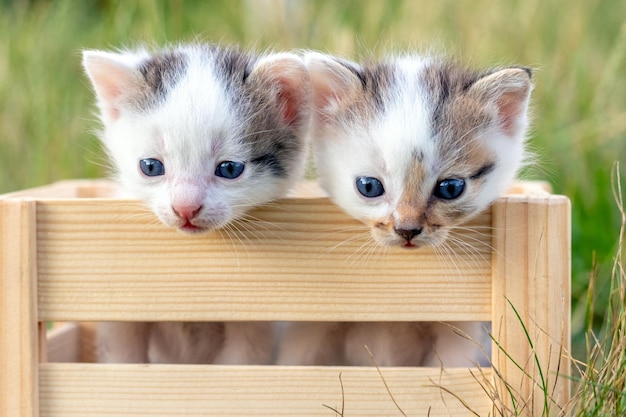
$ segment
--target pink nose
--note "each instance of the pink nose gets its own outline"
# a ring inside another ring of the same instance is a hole
[[[199,213],[202,208],[202,205],[196,206],[198,205],[182,205],[178,206],[172,206],[173,210],[178,217],[185,221],[188,221],[192,219]]]

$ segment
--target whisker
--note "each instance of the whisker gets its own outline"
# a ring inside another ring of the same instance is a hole
[[[445,243],[449,250],[449,254],[452,254],[456,260],[469,269],[473,269],[479,266],[477,260],[478,255],[483,262],[488,260],[480,253],[475,251],[475,248],[471,245],[462,240],[457,240],[455,237],[451,236]],[[455,244],[456,250],[450,246],[451,243]]]
[[[454,259],[449,256],[450,252],[453,253],[455,252],[450,251],[446,243],[447,242],[443,242],[432,246],[433,251],[441,263],[447,268],[453,271],[453,275],[462,276],[462,273]]]
[[[373,259],[374,264],[377,262],[381,253],[387,249],[383,246],[383,251],[379,250],[381,247],[376,240],[372,238],[371,234],[369,232],[365,234],[366,240],[354,251],[352,255],[348,256],[345,261],[351,261],[349,265],[350,267],[354,267],[356,263],[361,260],[368,261],[372,260],[373,255],[375,254],[377,258]]]
[[[223,240],[229,242],[232,248],[232,252],[234,253],[237,263],[237,267],[241,267],[241,263],[238,250],[237,251],[237,246],[234,241],[231,235],[231,233],[229,233],[228,227],[224,227],[224,228],[217,229],[217,232]]]
[[[369,232],[365,232],[358,234],[353,234],[346,239],[342,240],[338,242],[334,245],[326,248],[320,255],[320,257],[326,254],[331,253],[336,250],[342,246],[351,244],[351,243],[360,241],[369,237]]]
[[[259,237],[265,238],[269,236],[283,241],[284,239],[279,232],[286,233],[290,231],[276,223],[267,221],[248,214],[246,214],[233,221],[238,226],[257,238]]]
[[[247,237],[245,233],[241,233],[241,231],[234,226],[240,226],[240,221],[237,219],[233,219],[230,223],[226,224],[223,228],[230,236],[235,238],[238,243],[240,247],[247,248],[251,242],[249,238]]]

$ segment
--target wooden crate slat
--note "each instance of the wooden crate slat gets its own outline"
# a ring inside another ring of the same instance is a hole
[[[335,416],[339,415],[323,405],[341,410],[343,397],[345,416],[390,416],[401,415],[393,401],[409,416],[473,416],[460,401],[438,388],[437,383],[459,396],[479,415],[488,415],[491,411],[491,402],[473,375],[466,369],[402,368],[380,368],[383,379],[374,367],[301,367],[142,365],[51,364],[40,364],[40,417],[52,417],[159,416],[183,415],[188,416],[286,416],[292,417]],[[483,370],[483,375],[475,368],[476,378],[490,380],[492,376],[489,369]],[[385,387],[385,381],[393,396],[392,400]]]
[[[460,234],[460,243],[441,257],[429,250],[414,252],[389,248],[372,256],[366,243],[367,229],[311,190],[307,199],[287,199],[252,213],[254,220],[238,224],[238,239],[218,234],[190,237],[165,228],[137,201],[91,198],[111,196],[115,189],[105,182],[77,181],[0,196],[0,302],[0,415],[32,417],[187,415],[295,416],[338,415],[327,407],[341,407],[340,371],[345,389],[345,415],[400,415],[375,368],[312,368],[160,365],[37,364],[38,359],[45,360],[45,344],[37,345],[37,337],[44,339],[40,320],[493,320],[495,337],[508,353],[492,355],[498,372],[528,405],[519,415],[541,415],[544,410],[536,363],[540,364],[555,403],[547,404],[551,414],[556,413],[569,401],[569,324],[570,234],[569,200],[560,196],[506,196]],[[395,398],[407,415],[471,415],[461,402],[432,384],[437,382],[466,400],[479,415],[493,415],[492,403],[476,379],[463,369],[381,368]],[[506,399],[506,390],[493,370],[483,374]],[[508,301],[517,309],[535,347],[531,349]],[[515,359],[534,379],[534,383],[510,362]]]
[[[502,278],[494,280],[493,334],[507,353],[494,348],[494,362],[514,392],[521,393],[517,399],[518,403],[526,403],[526,411],[532,415],[558,415],[570,396],[570,303],[571,256],[570,239],[570,201],[564,196],[531,197],[518,196],[498,201],[494,206],[494,275]],[[550,393],[551,400],[544,404],[544,390]],[[525,367],[523,372],[518,365]]]
[[[0,416],[16,416],[18,411],[20,417],[35,417],[38,409],[37,373],[39,331],[36,313],[36,299],[35,212],[35,201],[26,199],[10,203],[0,199]]]
[[[374,248],[367,228],[344,214],[325,198],[283,200],[270,207],[251,212],[254,221],[241,222],[230,236],[223,232],[189,236],[163,226],[140,203],[124,200],[97,199],[39,201],[37,205],[38,233],[39,314],[41,320],[61,321],[74,320],[298,320],[489,320],[491,300],[490,212],[486,213],[457,235],[466,243],[451,247],[457,252],[453,255],[437,254],[431,250],[410,251],[400,248]],[[362,230],[362,240],[354,240],[355,229]],[[470,242],[475,249],[465,249]]]
[[[66,180],[43,186],[9,193],[0,195],[0,199],[30,198],[31,199],[43,199],[50,198],[55,199],[64,198],[68,199],[79,198],[108,198],[113,197],[116,193],[117,187],[113,182],[106,180],[95,180]]]

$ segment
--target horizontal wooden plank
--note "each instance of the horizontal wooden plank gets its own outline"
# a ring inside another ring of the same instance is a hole
[[[115,195],[117,187],[113,182],[106,180],[64,180],[47,185],[0,195],[0,199],[30,198],[39,199],[53,198],[55,199],[64,198],[68,199],[73,198],[109,198]]]
[[[161,225],[147,209],[135,201],[110,199],[42,200],[37,202],[37,217],[39,292],[39,319],[52,321],[145,320],[323,320],[336,321],[399,320],[489,320],[491,300],[491,219],[488,211],[467,227],[459,228],[449,250],[382,248],[374,244],[365,226],[346,215],[326,198],[294,199],[280,201],[251,213],[247,221],[240,222],[228,231],[189,236]]]
[[[151,365],[54,364],[40,364],[40,417],[47,417],[170,416],[176,415],[195,416],[299,416],[339,416],[328,407],[340,412],[343,406],[344,416],[390,416],[401,415],[398,406],[408,416],[464,416],[473,415],[461,401],[439,387],[443,387],[465,401],[468,407],[479,415],[487,415],[492,412],[490,401],[478,381],[491,380],[491,369],[473,370],[476,378],[466,369],[402,368],[380,368],[381,375],[375,367],[267,367]]]

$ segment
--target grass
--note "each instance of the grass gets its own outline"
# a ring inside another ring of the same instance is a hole
[[[68,1],[0,0],[0,193],[44,184],[61,179],[99,177],[106,175],[103,152],[91,131],[96,126],[92,112],[92,95],[79,64],[81,48],[110,48],[146,42],[152,44],[199,39],[239,44],[260,50],[271,49],[313,48],[356,59],[393,50],[443,50],[475,65],[524,64],[536,69],[533,97],[534,121],[531,144],[539,160],[525,175],[549,180],[557,191],[572,198],[573,234],[573,353],[585,366],[580,369],[599,393],[608,374],[601,372],[616,339],[613,332],[624,304],[616,304],[617,277],[623,277],[623,263],[614,263],[613,255],[624,250],[617,243],[622,217],[619,207],[614,204],[611,179],[612,165],[626,156],[626,3],[612,0],[514,0],[502,2],[444,0],[435,2],[357,0],[335,1],[278,0],[176,1],[171,2],[102,0]],[[592,296],[586,296],[592,283]],[[610,387],[602,393],[610,396]]]
[[[612,266],[608,307],[601,328],[600,332],[596,332],[592,323],[595,298],[593,289],[599,278],[595,273],[592,277],[587,303],[588,319],[586,335],[587,349],[587,356],[577,364],[580,376],[576,398],[575,415],[584,416],[625,415],[626,411],[626,342],[626,272],[624,260],[624,247],[626,228],[626,215],[621,185],[619,181],[619,170],[616,170],[615,197],[620,214],[621,224],[616,254]]]
[[[496,384],[493,378],[482,373],[480,368],[472,371],[473,377],[493,403],[492,416],[513,417],[531,415],[534,403],[540,404],[542,417],[561,416],[587,417],[592,416],[626,416],[626,266],[624,262],[626,231],[626,209],[621,186],[619,164],[616,163],[612,183],[615,203],[619,213],[620,225],[615,254],[610,273],[608,304],[600,326],[595,327],[593,322],[596,315],[594,306],[598,301],[600,294],[595,290],[600,276],[596,273],[591,275],[586,302],[586,328],[584,334],[586,341],[586,356],[582,358],[572,358],[573,364],[577,372],[572,379],[575,384],[570,402],[563,408],[553,395],[558,379],[566,377],[557,372],[551,383],[534,349],[533,339],[514,305],[509,300],[509,306],[521,324],[525,337],[520,343],[528,343],[532,353],[529,359],[536,365],[537,375],[529,375],[527,364],[519,363],[505,351],[494,337],[493,344],[508,361],[536,386],[536,397],[526,398],[502,376],[496,364],[492,364]],[[366,346],[387,393],[388,401],[392,402],[402,416],[407,416],[395,399],[372,353]],[[462,404],[470,414],[480,416],[457,393],[433,381],[433,385]],[[339,409],[324,405],[339,417],[347,417],[351,415],[345,406],[344,385],[339,372],[342,403]],[[559,356],[567,354],[563,351]]]

